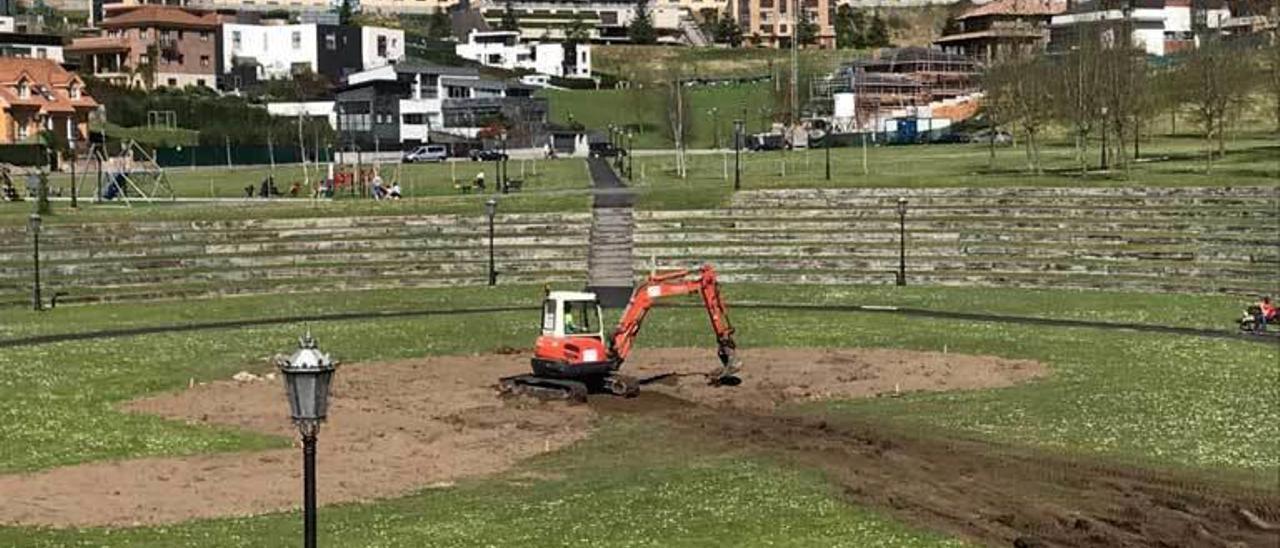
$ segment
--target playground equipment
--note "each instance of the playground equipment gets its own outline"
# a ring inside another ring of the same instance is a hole
[[[93,189],[96,198],[107,201],[118,199],[131,206],[131,198],[140,198],[149,203],[161,195],[166,195],[171,200],[176,199],[176,195],[168,179],[165,171],[156,161],[154,156],[131,140],[121,145],[120,153],[115,156],[110,156],[104,145],[97,143],[91,145],[88,154],[92,166],[96,165],[96,169],[87,169],[77,173],[77,190]],[[94,184],[87,184],[91,177],[96,177]]]

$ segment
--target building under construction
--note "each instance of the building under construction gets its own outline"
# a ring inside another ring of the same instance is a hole
[[[816,79],[812,82],[811,99],[814,110],[826,114],[831,114],[835,93],[852,93],[855,98],[857,125],[866,126],[870,121],[884,118],[894,111],[927,106],[934,103],[978,92],[977,74],[979,69],[975,61],[965,56],[923,47],[886,48],[875,51],[871,57],[854,60],[842,65],[826,78]]]

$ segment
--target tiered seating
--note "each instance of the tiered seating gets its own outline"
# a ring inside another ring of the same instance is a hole
[[[483,217],[424,216],[317,218],[178,223],[172,222],[65,224],[49,223],[41,236],[42,271],[45,293],[65,292],[64,301],[173,298],[275,292],[471,285],[487,283],[488,256],[487,223]],[[495,233],[495,254],[502,284],[585,279],[588,214],[508,214],[498,216]],[[0,304],[22,303],[29,299],[31,268],[30,239],[22,227],[1,227],[0,242]]]
[[[910,200],[906,221],[908,277],[915,284],[1063,287],[1248,293],[1275,292],[1280,275],[1280,222],[1277,186],[1238,188],[1048,188],[776,190],[739,193],[728,210],[646,212],[637,214],[636,267],[641,268],[655,255],[663,265],[711,261],[717,263],[726,280],[783,283],[893,283],[898,263],[898,217],[894,206],[899,195]]]

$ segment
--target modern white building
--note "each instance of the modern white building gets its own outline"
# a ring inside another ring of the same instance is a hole
[[[1060,51],[1071,48],[1079,31],[1090,26],[1107,25],[1119,28],[1126,26],[1131,29],[1132,40],[1151,55],[1162,56],[1197,47],[1195,29],[1199,26],[1209,29],[1221,28],[1230,17],[1230,11],[1225,0],[1129,0],[1128,9],[1122,9],[1115,4],[1096,0],[1071,0],[1065,13],[1052,17],[1050,25],[1051,34],[1050,49]]]
[[[591,78],[591,47],[586,44],[532,42],[527,44],[520,44],[520,31],[485,31],[471,30],[467,42],[455,46],[455,53],[460,57],[478,62],[484,65],[512,70],[529,70],[541,74],[565,78]]]
[[[312,23],[298,24],[271,23],[267,24],[227,24],[222,25],[220,56],[220,74],[233,74],[231,89],[251,81],[286,79],[304,71],[326,75],[337,82],[350,73],[396,63],[405,57],[404,31],[390,28],[325,25]]]

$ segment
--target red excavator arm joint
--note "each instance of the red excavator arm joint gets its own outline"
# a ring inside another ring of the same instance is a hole
[[[691,279],[692,270],[681,270],[651,275],[648,279],[636,288],[627,307],[610,339],[610,357],[620,366],[628,357],[641,326],[649,311],[658,300],[667,297],[696,293],[700,295],[709,316],[717,341],[718,353],[722,366],[710,375],[713,383],[729,378],[740,368],[735,355],[736,346],[733,338],[734,330],[729,320],[714,268],[704,264]]]

